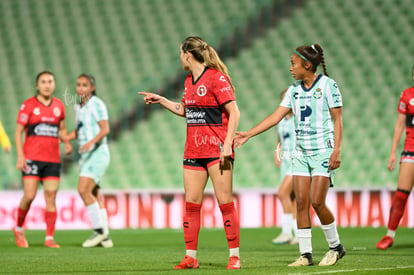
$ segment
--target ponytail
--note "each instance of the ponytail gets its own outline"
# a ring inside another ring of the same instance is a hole
[[[228,70],[226,66],[222,61],[212,46],[206,45],[206,49],[203,53],[204,57],[204,61],[206,65],[207,66],[215,69],[219,71],[226,76],[231,87],[233,91],[234,94],[235,92],[235,87],[234,87],[230,76]]]
[[[232,81],[227,68],[218,55],[214,48],[208,45],[202,38],[198,37],[187,37],[182,43],[182,51],[185,52],[189,51],[198,62],[203,63],[208,67],[210,67],[219,71],[226,76],[229,83],[232,89],[233,93],[235,93],[235,88],[232,83]]]

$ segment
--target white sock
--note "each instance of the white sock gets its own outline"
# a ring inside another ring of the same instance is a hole
[[[230,258],[232,256],[235,256],[240,257],[239,252],[239,247],[235,248],[233,248],[229,249]]]
[[[54,240],[54,237],[52,236],[47,236],[46,235],[45,240]]]
[[[94,202],[94,203],[87,206],[86,207],[92,226],[93,229],[102,229],[103,227],[103,223],[98,202]]]
[[[321,225],[321,227],[323,231],[330,248],[332,249],[333,248],[337,247],[340,243],[340,242],[336,226],[336,222],[334,221],[333,223],[326,225]]]
[[[107,212],[105,208],[101,208],[100,210],[102,218],[103,226],[103,232],[106,236],[107,233],[109,236],[109,232],[108,217]]]
[[[297,229],[298,231],[297,224],[297,220],[292,218],[292,228],[294,236],[297,236]]]
[[[291,214],[285,214],[285,212],[282,216],[282,234],[292,235],[292,223],[293,215]]]
[[[186,255],[187,255],[195,259],[197,258],[197,250],[186,250]]]
[[[388,236],[394,239],[395,237],[396,231],[394,230],[389,230],[388,228],[387,235]]]
[[[312,253],[312,244],[311,240],[312,236],[311,232],[311,228],[306,228],[304,229],[298,229],[297,232],[297,238],[299,242],[299,247],[300,253],[301,255],[307,253]]]
[[[23,231],[23,227],[16,226],[16,228],[15,226],[16,231],[20,232]]]

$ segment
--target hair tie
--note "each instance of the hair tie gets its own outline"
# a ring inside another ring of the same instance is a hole
[[[319,54],[319,52],[316,48],[314,43],[312,46],[311,44],[311,47],[315,52]]]

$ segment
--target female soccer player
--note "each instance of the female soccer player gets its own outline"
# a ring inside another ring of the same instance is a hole
[[[77,94],[80,98],[79,104],[75,104],[76,122],[77,128],[69,133],[69,140],[78,139],[81,157],[79,161],[80,167],[80,175],[78,185],[78,191],[86,207],[93,229],[93,233],[89,239],[82,243],[82,247],[94,247],[100,245],[107,248],[112,247],[113,243],[109,235],[109,230],[106,211],[102,196],[99,191],[101,180],[110,162],[110,154],[107,142],[107,136],[110,132],[108,117],[108,112],[106,106],[102,100],[96,96],[95,87],[95,79],[92,75],[86,74],[82,74],[78,77],[76,90]]]
[[[276,149],[274,155],[274,160],[275,164],[280,170],[280,175],[281,183],[277,195],[278,198],[281,203],[283,209],[282,220],[282,232],[277,237],[272,240],[272,244],[297,244],[298,242],[296,237],[296,204],[293,190],[292,167],[292,159],[295,147],[295,141],[294,120],[290,111],[280,122],[277,126],[278,134],[278,141],[276,145]],[[281,95],[281,100],[283,100],[287,90],[284,90]]]
[[[310,46],[299,46],[291,56],[291,64],[290,71],[296,82],[290,86],[282,102],[275,112],[247,132],[236,132],[235,145],[239,147],[250,138],[267,130],[280,122],[283,117],[290,111],[294,113],[296,137],[296,154],[293,160],[292,169],[294,188],[297,206],[297,236],[299,243],[300,257],[288,266],[304,266],[313,265],[311,238],[311,223],[309,209],[311,203],[321,222],[324,233],[330,249],[318,265],[322,266],[333,265],[346,253],[340,242],[333,214],[327,207],[325,201],[328,190],[332,183],[334,170],[340,166],[341,160],[340,156],[343,126],[342,121],[342,97],[337,85],[334,80],[328,77],[325,64],[323,50],[320,45],[316,44]],[[324,75],[315,74],[319,64],[323,65]]]
[[[180,49],[180,58],[184,70],[192,72],[186,76],[184,95],[180,103],[171,101],[157,94],[140,92],[144,97],[146,104],[158,103],[178,116],[186,117],[187,123],[187,136],[183,164],[183,173],[185,196],[185,211],[183,219],[184,238],[186,246],[186,254],[181,263],[173,268],[178,269],[198,268],[199,264],[197,260],[197,245],[200,226],[200,213],[204,190],[209,176],[211,178],[215,194],[222,212],[225,231],[227,237],[230,253],[227,269],[240,269],[239,244],[239,218],[233,202],[232,189],[233,159],[234,161],[233,141],[234,135],[237,128],[240,115],[235,99],[234,89],[226,67],[217,54],[215,50],[199,37],[188,37],[182,43]]]
[[[410,87],[402,92],[397,110],[398,114],[397,120],[395,125],[391,151],[388,162],[388,168],[390,172],[394,170],[396,162],[396,151],[405,127],[406,131],[406,137],[403,151],[401,155],[397,190],[394,195],[389,215],[388,228],[387,234],[377,243],[376,247],[379,249],[386,249],[392,246],[394,241],[396,231],[404,212],[406,203],[414,183],[414,87]],[[414,82],[414,65],[412,71],[412,78]]]
[[[52,96],[55,89],[55,79],[53,73],[49,71],[41,71],[36,78],[36,82],[37,94],[22,103],[18,114],[15,135],[15,142],[17,154],[17,162],[16,166],[18,170],[22,171],[24,193],[20,203],[17,215],[17,225],[14,230],[17,247],[28,247],[28,243],[24,235],[23,226],[25,218],[29,210],[30,206],[36,195],[39,182],[43,183],[45,201],[46,201],[45,213],[46,231],[46,239],[44,244],[46,247],[57,248],[61,247],[54,240],[55,225],[57,217],[55,200],[60,178],[60,157],[59,138],[62,139],[67,135],[65,123],[65,109],[62,101]],[[70,143],[65,143],[65,148],[66,154],[71,153],[72,149]],[[23,131],[25,131],[25,140],[23,145],[22,136]]]

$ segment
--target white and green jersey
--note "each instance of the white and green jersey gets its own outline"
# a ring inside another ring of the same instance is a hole
[[[295,140],[294,119],[292,115],[288,120],[285,116],[278,124],[277,127],[280,142],[281,146],[281,157],[282,161],[290,160],[292,156],[293,152],[295,148]]]
[[[95,137],[100,131],[100,127],[98,122],[104,120],[108,120],[108,112],[105,103],[101,99],[96,96],[91,96],[84,106],[79,105],[81,104],[75,104],[75,116],[77,128],[76,127],[78,142],[80,147],[82,146]],[[100,143],[103,144],[107,144],[107,137],[104,137]]]
[[[339,88],[334,80],[324,75],[318,75],[312,86],[307,90],[303,85],[303,81],[297,81],[288,88],[286,95],[280,105],[291,109],[295,117],[296,145],[296,149],[304,153],[309,156],[320,152],[325,152],[329,148],[333,148],[334,144],[334,135],[333,124],[330,112],[330,108],[342,107],[342,97]]]

